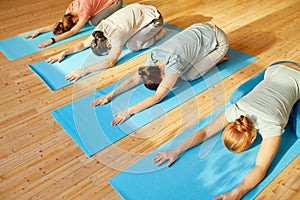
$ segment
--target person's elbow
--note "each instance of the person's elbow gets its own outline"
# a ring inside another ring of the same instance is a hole
[[[68,35],[69,37],[74,35],[78,33],[79,31],[80,30],[76,30],[72,29],[68,31]]]
[[[154,94],[152,97],[153,104],[154,104],[158,103],[162,101],[164,97],[160,95]]]
[[[254,169],[256,172],[256,176],[261,179],[263,179],[265,176],[267,172],[268,168],[265,167],[260,165],[256,165],[254,168]]]

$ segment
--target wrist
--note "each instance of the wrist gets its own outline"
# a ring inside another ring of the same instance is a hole
[[[86,69],[87,68],[81,68],[80,70],[80,74],[81,76],[85,76],[87,73],[88,75],[88,73]]]
[[[109,94],[106,95],[107,98],[110,102],[112,100],[113,96],[113,95],[109,93]]]
[[[173,149],[173,151],[177,156],[181,156],[179,155],[183,152],[178,148],[174,148],[176,149]]]
[[[67,51],[63,51],[59,54],[62,54],[60,55],[64,57],[68,55]]]
[[[135,113],[132,108],[128,108],[127,111],[130,116],[134,115]]]
[[[243,195],[239,189],[237,188],[239,187],[236,188],[231,191],[233,195],[236,199],[240,199],[244,196]]]
[[[50,39],[52,43],[50,44],[54,44],[56,42],[55,38],[50,38]]]

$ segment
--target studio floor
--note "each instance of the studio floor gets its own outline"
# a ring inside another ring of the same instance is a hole
[[[124,138],[114,144],[120,151],[113,147],[109,147],[91,157],[87,157],[50,114],[52,110],[59,108],[77,99],[109,85],[124,77],[129,76],[143,63],[148,54],[139,57],[105,71],[101,77],[91,77],[82,81],[81,89],[74,94],[74,84],[56,91],[51,91],[27,65],[38,62],[74,44],[83,38],[12,61],[0,53],[0,131],[0,200],[35,199],[111,199],[123,199],[107,181],[147,154],[165,143],[212,112],[216,108],[227,103],[231,94],[239,85],[250,79],[276,61],[283,60],[292,60],[300,63],[300,0],[206,0],[146,1],[124,0],[125,4],[140,3],[156,6],[163,16],[165,21],[181,28],[185,28],[195,23],[208,21],[212,21],[226,32],[229,39],[230,47],[257,57],[257,60],[182,105],[188,110],[192,110],[196,105],[203,112],[199,113],[192,112],[183,119],[180,114],[182,107],[176,108],[164,115],[164,124],[159,118],[139,129],[135,133]],[[0,36],[1,40],[49,25],[57,21],[64,12],[71,0],[1,0],[0,7]],[[300,155],[258,195],[256,199],[288,200],[293,199],[300,199]],[[154,136],[149,133],[158,127],[161,129]]]

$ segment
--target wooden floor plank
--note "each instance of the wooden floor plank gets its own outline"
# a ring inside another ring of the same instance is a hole
[[[52,48],[12,61],[8,60],[4,55],[0,53],[0,167],[0,199],[99,199],[118,200],[123,198],[109,185],[108,180],[135,162],[176,136],[219,107],[229,100],[230,95],[238,86],[251,78],[266,68],[272,63],[279,60],[293,60],[300,63],[300,0],[290,0],[286,1],[274,0],[233,0],[221,1],[199,0],[195,1],[123,0],[127,4],[139,2],[156,6],[163,15],[165,21],[185,29],[192,24],[211,20],[227,33],[231,47],[258,57],[258,60],[176,108],[107,148],[91,157],[87,157],[50,114],[51,111],[115,82],[134,73],[138,67],[142,65],[149,54],[144,55],[60,90],[52,92],[27,65],[38,62],[84,39],[84,37],[66,44]],[[0,39],[4,39],[54,23],[58,20],[71,0],[64,1],[58,0],[1,0],[0,9]],[[256,199],[264,199],[287,200],[300,198],[300,155],[258,195]]]

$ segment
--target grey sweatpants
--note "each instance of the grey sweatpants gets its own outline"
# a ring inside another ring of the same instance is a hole
[[[217,44],[216,48],[212,51],[203,59],[197,63],[194,64],[181,78],[185,80],[191,81],[196,79],[204,75],[205,74],[218,64],[226,54],[228,50],[229,46],[227,37],[225,33],[219,28],[214,24],[212,22],[208,22],[207,25],[213,29],[216,35]]]
[[[126,47],[132,51],[139,51],[139,50],[147,48],[153,45],[156,41],[155,42],[155,37],[160,31],[163,27],[163,19],[161,15],[159,15],[161,16],[157,19],[152,20],[152,22],[137,32],[130,38],[129,39],[126,44]]]
[[[89,24],[94,25],[92,26],[97,26],[100,22],[101,20],[106,18],[121,8],[122,8],[123,1],[121,0],[119,0],[117,3],[113,4],[108,7],[104,9],[94,16],[89,20]]]

